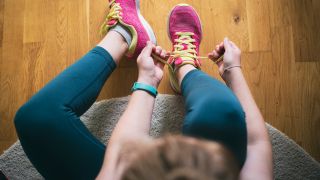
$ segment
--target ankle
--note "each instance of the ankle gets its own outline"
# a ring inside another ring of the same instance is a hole
[[[176,72],[176,76],[179,81],[179,85],[181,86],[182,81],[187,74],[191,71],[196,69],[193,65],[189,64],[185,64],[187,65],[184,65],[178,68]]]
[[[118,65],[123,55],[127,52],[128,48],[128,45],[124,38],[123,39],[122,35],[117,32],[113,31],[109,31],[105,37],[104,36],[103,40],[97,45],[103,48],[110,53],[110,54],[117,65]]]
[[[129,29],[123,25],[121,24],[119,24],[114,27],[110,29],[110,31],[114,31],[120,34],[129,46],[130,46],[130,45],[132,42],[132,35]]]

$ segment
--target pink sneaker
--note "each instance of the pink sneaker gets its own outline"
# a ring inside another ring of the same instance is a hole
[[[156,44],[156,38],[154,33],[151,27],[148,23],[143,17],[140,13],[140,0],[109,0],[110,4],[110,11],[107,17],[105,22],[102,27],[102,32],[104,33],[109,32],[110,28],[114,27],[119,24],[120,24],[127,28],[131,32],[132,38],[132,42],[129,46],[129,49],[126,55],[131,59],[138,57],[142,50],[146,45],[148,40]]]
[[[185,4],[180,4],[173,8],[170,14],[168,24],[168,33],[170,38],[173,45],[173,53],[172,57],[167,61],[171,66],[169,66],[170,83],[172,88],[175,92],[180,93],[180,89],[178,80],[175,76],[175,71],[180,67],[187,64],[190,64],[199,69],[200,69],[201,64],[198,57],[199,51],[199,47],[202,37],[202,29],[200,19],[194,8],[189,5]]]

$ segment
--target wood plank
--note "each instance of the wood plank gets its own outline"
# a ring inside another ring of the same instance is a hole
[[[269,104],[268,114],[272,115],[270,118],[273,120],[272,124],[289,134],[295,131],[292,126],[296,125],[292,123],[292,117],[295,113],[294,108],[295,110],[294,98],[295,92],[293,91],[295,87],[294,80],[293,78],[295,65],[293,50],[292,32],[292,28],[290,27],[272,28],[272,60],[268,67],[272,71],[273,75],[269,80],[270,84],[274,83],[273,89],[267,92],[267,96],[271,98],[274,97],[276,98],[275,104]],[[293,136],[290,137],[294,138]]]
[[[319,151],[317,154],[320,145],[319,141],[320,140],[314,137],[319,137],[319,131],[315,130],[316,125],[320,123],[320,114],[318,105],[319,103],[319,93],[316,88],[320,86],[318,77],[320,71],[319,66],[315,63],[296,63],[294,56],[293,34],[291,26],[286,28],[276,28],[273,30],[272,41],[273,46],[272,50],[273,58],[272,66],[268,68],[274,68],[274,78],[269,79],[275,81],[274,90],[269,88],[267,96],[272,99],[273,97],[277,98],[272,102],[276,104],[269,104],[268,107],[267,115],[271,117],[273,125],[281,130],[309,152],[317,159],[319,159]]]
[[[87,15],[89,15],[87,11],[88,8],[86,6],[89,4],[84,0],[79,0],[77,1],[68,1],[68,13],[67,17],[69,18],[68,21],[68,25],[67,29],[68,35],[68,51],[69,55],[68,56],[70,64],[74,62],[79,58],[83,56],[91,47],[89,47],[89,33],[88,20]]]
[[[88,22],[89,30],[89,36],[90,46],[93,47],[102,39],[102,35],[100,33],[100,28],[103,23],[105,20],[106,14],[107,14],[109,9],[108,7],[108,3],[104,0],[97,0],[93,1],[87,0],[88,1],[87,3],[89,7],[87,7],[88,14],[89,18]]]
[[[0,69],[1,71],[2,61],[2,52],[3,38],[4,22],[4,1],[0,1]],[[2,74],[0,71],[0,79],[1,81],[1,76]],[[1,120],[1,115],[0,117],[0,122]]]
[[[291,20],[291,13],[292,5],[291,0],[269,0],[268,2],[270,3],[269,6],[270,11],[269,9],[270,15],[269,13],[270,25],[271,27],[288,26],[292,25]]]
[[[275,98],[268,96],[268,91],[273,88],[274,84],[267,79],[272,79],[273,75],[273,70],[267,67],[271,64],[272,58],[272,52],[263,52],[258,52],[242,53],[242,61],[243,71],[246,78],[248,84],[257,104],[261,111],[266,122],[273,123],[273,118],[269,117],[272,112],[268,112],[268,107],[275,102]]]
[[[2,47],[3,36],[4,22],[4,1],[2,0],[0,2],[0,47]],[[0,59],[0,63],[1,65],[1,61]]]
[[[320,46],[319,37],[320,39],[319,31],[320,23],[319,18],[320,20],[320,14],[318,10],[320,10],[320,1],[300,0],[293,0],[292,3],[291,15],[293,30],[294,49],[296,60],[297,61],[305,62],[310,61],[316,61],[320,62]]]
[[[38,42],[43,40],[45,35],[45,30],[47,23],[44,18],[46,16],[47,10],[46,1],[44,0],[28,0],[26,4],[25,2],[25,7],[26,11],[23,13],[24,15],[23,42],[26,43],[34,42]]]
[[[320,159],[320,155],[319,151],[320,147],[320,131],[315,129],[319,129],[320,125],[320,98],[319,94],[320,80],[319,81],[320,73],[320,62],[299,62],[296,63],[294,79],[295,87],[294,91],[295,107],[296,105],[295,112],[293,119],[297,127],[296,131],[294,132],[296,136],[295,140],[312,155],[318,160]]]
[[[249,50],[250,52],[257,51],[270,51],[271,49],[270,27],[270,20],[268,16],[266,16],[266,14],[270,14],[269,11],[269,3],[268,1],[256,0],[246,0],[247,17],[248,21],[249,46]]]
[[[45,79],[43,70],[44,70],[44,63],[42,62],[44,54],[44,46],[42,42],[31,42],[27,43],[24,43],[23,48],[23,59],[24,69],[22,73],[24,78],[23,77],[24,85],[25,89],[24,90],[26,96],[26,100],[29,99],[38,91],[43,87]]]
[[[1,78],[0,81],[0,92],[1,96],[0,101],[0,115],[1,119],[0,124],[0,141],[9,141],[14,142],[16,139],[15,129],[13,125],[13,118],[16,111],[19,106],[25,101],[25,97],[23,87],[18,86],[22,82],[23,78],[22,74],[19,73],[23,66],[21,62],[23,57],[22,48],[23,50],[23,20],[24,4],[24,0],[10,1],[12,0],[5,0],[4,5],[3,33],[2,46],[2,64],[0,67]],[[9,144],[5,143],[0,145],[0,152],[7,148]]]
[[[45,56],[43,44],[46,39],[46,28],[51,25],[46,20],[46,15],[50,14],[50,10],[47,7],[46,0],[29,0],[25,5],[24,21],[23,38],[23,61],[24,66],[21,70],[20,73],[24,74],[25,80],[23,81],[26,93],[28,99],[36,92],[42,88],[45,81],[45,76],[44,74],[46,61],[45,61],[40,58]]]

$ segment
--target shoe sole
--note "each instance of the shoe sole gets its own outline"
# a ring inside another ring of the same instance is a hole
[[[179,4],[177,5],[171,9],[171,10],[167,18],[167,34],[171,42],[172,37],[170,36],[169,29],[169,21],[174,9],[178,6],[187,6],[192,8],[197,15],[200,21],[200,26],[201,34],[203,33],[202,28],[202,24],[199,14],[197,12],[191,5],[187,4]],[[170,85],[173,91],[179,94],[181,94],[181,87],[180,89],[176,89],[173,84],[174,82],[174,81],[179,83],[179,82],[174,73],[175,72],[172,72],[168,67],[169,74],[170,72],[170,77],[172,77],[168,80],[170,81]],[[202,35],[201,37],[200,42],[202,41]],[[175,78],[174,80],[171,78]]]
[[[156,45],[157,43],[156,37],[153,31],[153,30],[150,25],[145,19],[142,15],[140,9],[140,0],[136,0],[136,9],[138,13],[138,17],[143,26],[146,30],[150,40],[152,42]]]

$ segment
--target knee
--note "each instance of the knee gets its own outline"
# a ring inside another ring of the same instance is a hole
[[[213,97],[213,99],[209,97],[204,100],[201,104],[195,105],[193,110],[186,117],[183,127],[183,133],[186,135],[215,141],[220,142],[228,147],[234,154],[237,159],[238,159],[241,166],[243,165],[246,155],[247,137],[247,130],[245,120],[245,115],[243,110],[240,104],[236,98]]]
[[[245,114],[241,105],[237,98],[234,96],[230,96],[228,97],[220,97],[217,104],[218,104],[219,107],[212,108],[210,111],[212,111],[214,117],[219,117],[222,119],[227,120],[224,122],[229,123],[242,122],[246,121],[245,120]]]
[[[245,119],[245,115],[243,110],[239,102],[236,98],[232,96],[228,97],[219,97],[212,95],[206,97],[199,100],[197,104],[195,104],[192,110],[186,117],[183,129],[185,133],[192,134],[199,134],[200,131],[203,136],[208,136],[209,138],[215,134],[238,134],[236,133],[243,134],[243,129],[246,129]]]
[[[28,131],[31,132],[31,127],[34,127],[35,119],[37,115],[36,116],[36,111],[34,111],[33,106],[29,104],[26,104],[19,108],[16,114],[14,119],[14,123],[17,133],[19,137],[22,135],[27,133]]]
[[[52,128],[52,121],[49,119],[53,117],[53,114],[43,108],[43,106],[37,105],[33,103],[27,103],[25,104],[19,108],[15,116],[14,120],[14,124],[19,138],[29,136],[34,136],[39,132],[48,130],[48,128]]]

